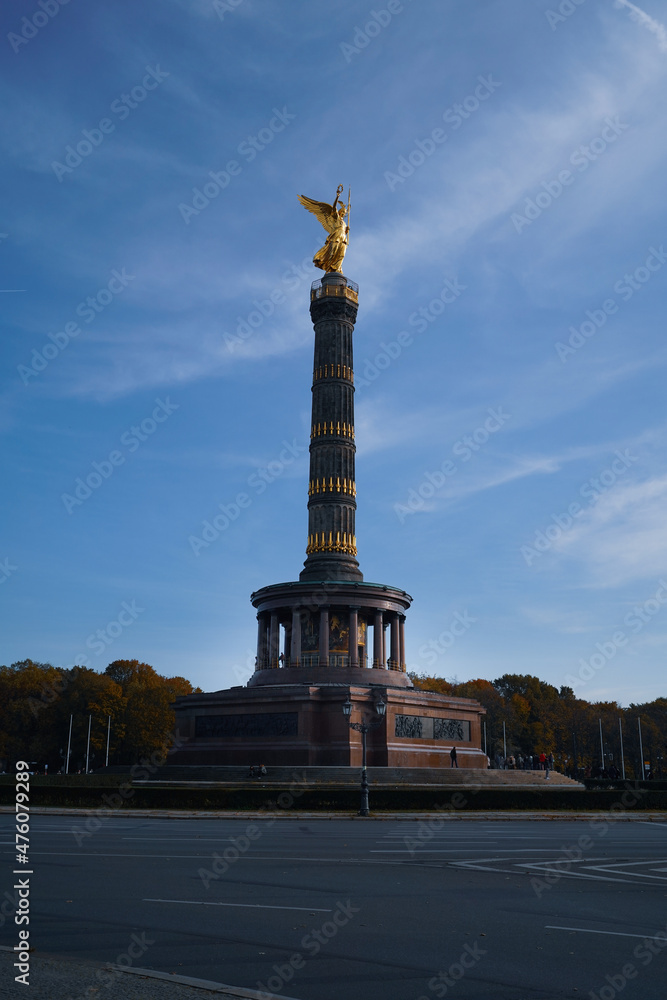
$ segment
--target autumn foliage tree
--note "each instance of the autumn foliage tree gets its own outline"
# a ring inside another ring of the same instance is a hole
[[[658,776],[667,776],[667,698],[659,698],[652,702],[623,708],[615,702],[591,703],[576,697],[572,689],[564,686],[557,688],[531,675],[506,674],[492,682],[480,678],[460,683],[426,675],[409,674],[415,687],[457,697],[474,698],[486,709],[485,723],[488,755],[504,754],[504,733],[508,755],[553,752],[561,767],[570,768],[575,762],[579,768],[589,765],[596,768],[613,764],[621,771],[621,732],[623,737],[623,756],[628,777],[642,777],[639,731],[641,725],[643,758]]]
[[[106,756],[107,732],[110,731],[110,763],[129,764],[156,751],[164,751],[174,730],[175,716],[170,705],[176,697],[194,692],[191,683],[182,677],[167,678],[160,675],[149,665],[136,661],[114,661],[103,674],[86,667],[56,668],[49,664],[26,660],[0,668],[0,770],[5,769],[18,759],[27,760],[41,770],[47,765],[51,773],[65,766],[71,716],[72,726],[70,772],[84,769],[89,720],[90,716],[90,767],[97,768],[104,765]]]

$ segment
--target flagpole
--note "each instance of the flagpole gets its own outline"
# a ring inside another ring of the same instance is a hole
[[[85,773],[88,774],[89,772],[89,753],[90,743],[91,725],[92,715],[89,714],[89,721],[87,742],[86,755],[86,769]]]
[[[71,748],[72,720],[74,716],[70,715],[70,720],[68,740],[67,751],[66,768],[65,773],[68,774],[69,772],[69,764]]]

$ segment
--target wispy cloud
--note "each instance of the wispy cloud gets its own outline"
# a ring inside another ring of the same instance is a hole
[[[615,7],[627,9],[631,18],[639,24],[647,28],[650,32],[656,36],[660,51],[667,53],[667,30],[664,25],[628,0],[615,0]]]
[[[667,502],[667,474],[643,481],[620,485],[601,496],[597,503],[583,513],[574,527],[563,534],[554,544],[554,550],[581,564],[591,585],[602,588],[618,586],[640,579],[656,579],[667,572],[667,522],[665,518],[665,506]]]

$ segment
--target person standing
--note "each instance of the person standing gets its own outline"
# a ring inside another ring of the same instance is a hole
[[[453,746],[450,752],[451,763],[451,767],[454,768],[454,767],[458,768],[458,764],[456,747]]]

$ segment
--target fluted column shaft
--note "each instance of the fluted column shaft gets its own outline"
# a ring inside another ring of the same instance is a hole
[[[310,304],[315,333],[310,455],[307,557],[300,580],[363,580],[356,557],[356,502],[353,355],[352,339],[357,310],[356,294],[343,275],[335,273],[326,275]]]
[[[385,665],[383,661],[383,612],[377,611],[374,616],[373,643],[373,666],[377,668],[381,668]]]
[[[391,617],[390,624],[391,636],[390,634],[391,648],[391,653],[390,657],[391,663],[391,668],[395,670],[400,670],[401,657],[400,656],[400,644],[399,617],[397,613],[393,613]]]

